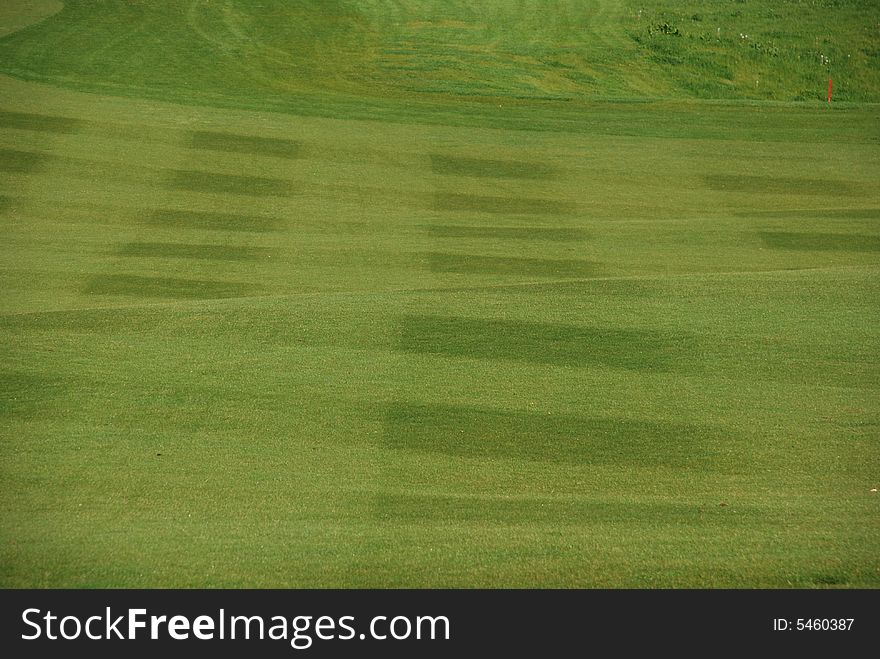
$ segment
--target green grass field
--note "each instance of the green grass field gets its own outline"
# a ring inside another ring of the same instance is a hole
[[[0,9],[0,470],[0,587],[341,587],[880,588],[880,65],[880,7],[873,1],[352,0],[6,1]],[[825,103],[828,79],[834,78],[834,101]]]

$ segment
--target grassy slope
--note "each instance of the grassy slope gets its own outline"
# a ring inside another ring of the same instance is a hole
[[[332,114],[361,114],[377,104],[386,115],[419,116],[410,104],[446,103],[451,96],[472,101],[520,103],[544,98],[578,103],[601,98],[706,98],[796,100],[824,100],[828,78],[834,76],[840,101],[880,101],[880,53],[875,45],[880,6],[869,0],[828,0],[733,3],[723,0],[697,2],[541,0],[513,3],[507,0],[329,1],[315,3],[303,0],[131,2],[116,0],[100,3],[70,0],[57,17],[4,39],[0,47],[0,69],[18,76],[118,94]]]
[[[878,133],[875,107],[808,105],[550,102],[564,86],[557,75],[534,82],[536,50],[569,34],[598,51],[631,52],[625,7],[603,2],[586,8],[595,38],[583,38],[575,12],[559,1],[516,66],[497,56],[470,78],[381,70],[371,81],[361,64],[383,39],[425,66],[446,58],[454,40],[524,50],[525,32],[497,2],[477,14],[471,3],[361,3],[362,13],[309,14],[295,4],[262,2],[265,8],[298,16],[249,14],[244,3],[68,3],[63,14],[0,42],[4,65],[54,83],[121,94],[198,101],[197,107],[82,93],[8,78],[0,81],[0,278],[0,419],[4,500],[0,536],[0,583],[7,586],[880,586],[876,486],[878,403]],[[609,95],[679,94],[678,68],[645,75],[608,57],[603,69],[583,58],[575,93],[590,96],[589,76]],[[341,53],[311,73],[299,65],[319,52]],[[295,106],[313,117],[250,111]],[[242,20],[263,36],[234,39]],[[456,22],[485,24],[489,34],[473,35]],[[294,52],[274,69],[263,55]],[[391,116],[404,123],[354,120],[361,116]]]

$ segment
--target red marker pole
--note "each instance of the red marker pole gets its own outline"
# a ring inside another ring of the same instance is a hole
[[[830,103],[831,102],[832,94],[832,80],[833,79],[829,78],[828,89],[827,98],[827,102]]]

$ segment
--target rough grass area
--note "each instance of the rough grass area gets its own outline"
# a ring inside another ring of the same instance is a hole
[[[806,101],[827,99],[828,79],[834,80],[832,98],[842,101],[877,101],[880,58],[878,43],[880,5],[870,0],[781,0],[777,2],[710,0],[676,2],[629,0],[626,5],[638,16],[637,26],[627,25],[627,33],[647,55],[652,68],[656,67],[679,93],[697,98],[741,98]]]

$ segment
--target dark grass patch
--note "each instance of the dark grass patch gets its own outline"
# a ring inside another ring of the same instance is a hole
[[[123,308],[62,309],[5,315],[0,315],[0,330],[47,332],[60,337],[69,337],[73,334],[118,335],[135,335],[141,338],[149,336],[181,336],[177,332],[176,326],[170,326],[162,321],[163,314],[167,314],[167,310],[160,306],[154,307],[148,305],[144,307]],[[214,328],[226,318],[221,312],[210,314],[199,312],[193,312],[195,319],[187,327],[200,326],[202,332],[207,324]]]
[[[601,265],[594,262],[578,260],[548,259],[521,257],[504,257],[440,253],[427,253],[426,257],[431,271],[440,273],[477,274],[501,274],[536,277],[573,278],[593,277],[603,273]]]
[[[383,437],[383,447],[413,452],[493,459],[508,459],[571,464],[608,464],[685,466],[705,455],[708,439],[719,436],[719,430],[704,426],[650,421],[549,414],[543,411],[501,411],[459,406],[396,403],[386,413]]]
[[[32,418],[43,411],[48,401],[61,393],[65,387],[59,382],[43,377],[18,371],[2,370],[0,374],[0,418],[9,417]]]
[[[215,260],[253,260],[264,258],[267,252],[264,248],[244,246],[147,242],[134,242],[122,246],[116,253],[121,256],[137,257],[181,258]]]
[[[793,581],[796,583],[801,582],[807,587],[814,588],[818,587],[822,588],[846,586],[851,580],[851,576],[843,572],[824,572],[812,574],[799,578],[796,577]]]
[[[0,111],[0,127],[7,128],[22,129],[34,131],[67,134],[77,132],[84,122],[76,119],[64,117],[31,113]]]
[[[433,495],[382,493],[374,496],[372,516],[380,520],[417,523],[430,522],[473,522],[510,525],[524,524],[571,525],[577,526],[605,524],[643,526],[648,518],[656,526],[680,525],[685,526],[742,526],[755,523],[756,517],[764,517],[764,512],[753,506],[720,506],[710,501],[703,504],[641,501],[627,502],[614,502],[585,499],[566,499],[519,496],[506,497]]]
[[[190,146],[195,149],[199,149],[276,157],[290,159],[295,159],[301,157],[302,143],[298,141],[279,138],[258,137],[224,132],[206,131],[192,131],[190,135]]]
[[[0,149],[0,171],[15,173],[32,173],[44,171],[50,156],[46,154],[9,149]]]
[[[506,360],[578,367],[598,365],[625,369],[657,371],[679,370],[683,363],[689,363],[691,338],[684,335],[669,336],[645,330],[592,327],[495,319],[489,320],[457,317],[424,315],[403,317],[400,322],[399,348],[406,352],[495,360]]]
[[[584,230],[564,228],[477,226],[443,225],[428,225],[427,229],[430,234],[439,238],[470,239],[481,239],[546,242],[575,242],[587,240],[587,234]]]
[[[270,218],[237,213],[202,211],[162,210],[158,210],[151,213],[146,219],[146,223],[162,227],[243,232],[269,232],[278,230],[284,222],[277,218]]]
[[[707,175],[704,179],[710,188],[717,191],[757,194],[779,194],[825,196],[844,196],[856,194],[858,190],[851,183],[821,179],[793,177],[784,177],[749,175]]]
[[[288,180],[263,177],[221,174],[194,170],[169,170],[166,183],[166,187],[173,190],[253,196],[291,196],[295,191],[293,182]]]
[[[845,208],[833,208],[829,209],[808,209],[762,210],[738,212],[733,215],[739,217],[759,217],[805,219],[880,219],[880,208],[855,209]]]
[[[551,199],[486,196],[456,193],[435,193],[435,210],[447,212],[452,211],[515,215],[570,215],[576,212],[576,205],[569,203]]]
[[[457,157],[434,154],[430,155],[432,171],[437,174],[477,177],[540,180],[558,178],[558,172],[555,168],[545,164],[528,162]]]
[[[92,278],[85,290],[86,293],[96,295],[115,295],[153,298],[186,299],[205,299],[237,297],[253,294],[255,287],[247,283],[160,277],[152,277],[118,274],[120,275],[102,275]]]
[[[5,195],[0,195],[0,213],[4,212],[12,205],[13,201],[13,197]]]
[[[880,252],[880,236],[857,234],[822,233],[816,232],[772,232],[767,231],[758,233],[765,245],[773,249],[807,251],[837,251],[860,252]]]

